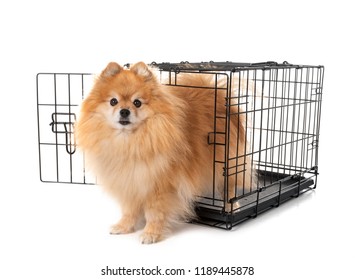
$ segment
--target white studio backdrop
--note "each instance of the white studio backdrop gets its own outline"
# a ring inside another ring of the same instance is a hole
[[[353,84],[354,44],[352,37],[354,22],[351,1],[190,1],[20,1],[0,3],[0,75],[1,105],[0,114],[1,130],[0,145],[1,149],[0,222],[0,279],[102,279],[101,270],[107,266],[133,268],[145,267],[184,268],[193,272],[195,267],[210,266],[254,266],[255,274],[249,279],[292,279],[322,277],[349,279],[354,275],[351,265],[354,259],[352,204],[355,193],[352,180],[353,144],[352,134],[354,90]],[[138,233],[122,236],[109,236],[108,227],[120,217],[118,207],[96,186],[87,186],[41,183],[39,179],[38,164],[35,78],[37,72],[99,72],[111,60],[122,64],[137,61],[177,62],[182,61],[210,61],[260,62],[269,60],[299,64],[324,65],[325,69],[319,157],[320,175],[316,190],[241,225],[231,232],[189,224],[183,226],[165,241],[151,246],[139,245]],[[172,277],[166,279],[194,279],[194,274]],[[120,276],[124,279],[141,279],[133,276]],[[214,279],[227,278],[220,275]]]

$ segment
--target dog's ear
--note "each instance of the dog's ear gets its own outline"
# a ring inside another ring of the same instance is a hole
[[[153,74],[150,70],[148,66],[143,62],[139,62],[135,64],[129,69],[137,75],[141,77],[146,81],[153,79],[154,75]]]
[[[100,76],[103,77],[110,77],[114,76],[123,70],[123,69],[120,65],[115,62],[110,62],[102,72]]]

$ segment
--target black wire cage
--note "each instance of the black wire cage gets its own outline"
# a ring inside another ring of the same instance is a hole
[[[176,63],[154,63],[150,65],[157,69],[159,78],[163,84],[176,87],[187,86],[180,82],[179,76],[188,74],[213,76],[215,81],[214,88],[216,96],[222,94],[225,101],[225,110],[223,114],[214,111],[214,119],[225,122],[224,129],[216,128],[206,135],[207,143],[225,151],[224,161],[215,157],[212,163],[215,175],[219,172],[225,177],[224,190],[236,187],[229,184],[231,176],[241,176],[245,169],[236,167],[239,163],[239,159],[249,157],[255,170],[253,174],[254,187],[235,191],[235,196],[226,200],[217,195],[213,190],[209,196],[197,197],[196,210],[198,217],[197,222],[217,227],[229,229],[243,221],[253,217],[317,187],[319,135],[324,71],[324,66],[295,65],[285,62],[280,64],[275,62],[257,63],[214,62],[190,63],[186,62]],[[40,178],[42,182],[88,184],[96,184],[96,179],[86,172],[85,155],[77,151],[74,133],[74,126],[81,101],[88,94],[93,82],[94,75],[87,73],[39,73],[36,78],[37,94],[38,139],[40,171]],[[234,106],[238,106],[237,114],[242,114],[245,121],[245,136],[248,141],[248,149],[244,149],[243,154],[233,154],[233,159],[229,150],[233,148],[228,141],[229,137],[222,137],[223,141],[218,141],[218,135],[231,135],[231,116],[236,112],[230,109]]]

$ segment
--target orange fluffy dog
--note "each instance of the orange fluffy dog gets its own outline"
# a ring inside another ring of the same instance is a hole
[[[83,102],[79,119],[75,130],[78,146],[84,151],[89,165],[97,176],[99,182],[122,206],[122,218],[111,230],[112,235],[133,232],[140,217],[144,216],[146,222],[141,239],[142,243],[153,243],[162,239],[170,225],[175,222],[192,218],[194,214],[194,203],[198,195],[205,195],[212,192],[213,178],[213,161],[225,161],[226,145],[208,145],[208,133],[215,131],[224,131],[227,118],[214,118],[214,110],[221,116],[226,114],[225,90],[217,99],[213,80],[208,75],[188,74],[180,74],[182,83],[194,87],[171,87],[160,84],[151,69],[142,62],[135,64],[128,71],[112,61],[102,72],[95,82],[91,92]],[[238,114],[238,109],[234,109],[236,114],[230,114],[231,133],[225,138],[222,133],[215,136],[212,142],[223,142],[227,140],[229,144],[228,154],[229,166],[236,166],[228,172],[240,175],[228,176],[229,190],[224,191],[225,177],[222,163],[215,175],[215,186],[220,189],[220,196],[227,201],[236,195],[238,189],[251,187],[251,165],[248,157],[240,157],[246,149],[245,121],[242,114]]]

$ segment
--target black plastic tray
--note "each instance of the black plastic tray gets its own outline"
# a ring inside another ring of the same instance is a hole
[[[238,207],[231,212],[224,211],[222,206],[224,202],[220,202],[221,206],[210,206],[205,204],[196,206],[196,212],[199,218],[193,222],[195,222],[221,228],[230,229],[234,226],[242,222],[251,218],[255,218],[259,214],[276,207],[289,200],[297,197],[301,194],[307,191],[315,188],[314,181],[311,177],[307,178],[299,175],[295,175],[285,176],[287,175],[271,172],[259,172],[258,178],[261,186],[265,185],[257,191],[238,200]]]

